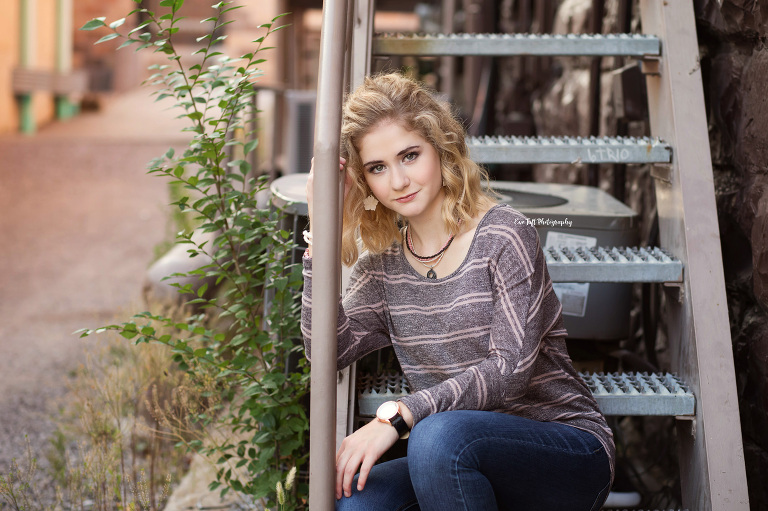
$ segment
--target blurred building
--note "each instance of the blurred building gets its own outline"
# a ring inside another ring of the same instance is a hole
[[[164,60],[162,56],[134,52],[131,47],[116,51],[119,39],[95,46],[96,41],[109,32],[105,29],[90,31],[78,30],[88,21],[96,17],[105,17],[107,23],[120,19],[138,6],[133,0],[4,0],[5,11],[0,20],[0,134],[18,132],[33,133],[40,127],[56,119],[65,119],[77,114],[81,108],[97,108],[100,95],[137,86],[147,76],[146,65]],[[279,0],[241,1],[242,8],[229,14],[236,23],[227,26],[224,53],[233,55],[245,53],[253,48],[251,41],[264,32],[258,26],[287,10],[286,2]],[[196,39],[210,30],[210,25],[199,21],[214,15],[210,0],[186,0],[183,9],[184,20],[178,25],[181,29],[175,38],[183,53],[190,54],[195,50]],[[270,45],[275,47],[265,65],[266,79],[274,84],[286,85],[289,80],[281,63],[286,60],[284,53],[290,51],[291,30],[277,33]],[[146,18],[139,12],[127,18],[120,31],[127,32]],[[156,12],[164,11],[159,0],[144,0],[140,6]],[[284,18],[282,22],[291,22],[290,18]]]

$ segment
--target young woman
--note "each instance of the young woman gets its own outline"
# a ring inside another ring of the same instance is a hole
[[[484,188],[486,174],[469,158],[463,128],[446,105],[417,83],[394,73],[370,78],[346,100],[343,119],[341,169],[346,167],[347,181],[344,206],[343,261],[355,265],[351,282],[338,314],[338,368],[342,368],[377,349],[392,345],[413,393],[397,402],[384,403],[375,419],[345,439],[335,458],[337,510],[534,510],[598,510],[609,492],[615,456],[612,435],[590,392],[573,368],[565,346],[560,304],[553,291],[536,230],[512,207],[496,204]],[[311,358],[312,245],[304,257],[303,327],[307,356]],[[396,441],[410,433],[407,458],[373,465]],[[312,210],[312,171],[307,190],[310,215]],[[365,251],[359,257],[358,241]]]

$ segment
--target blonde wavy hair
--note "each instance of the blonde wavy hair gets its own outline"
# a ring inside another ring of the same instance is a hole
[[[485,170],[469,158],[469,153],[465,140],[465,131],[447,103],[439,100],[424,85],[395,73],[367,77],[362,85],[347,97],[344,105],[341,135],[341,151],[347,162],[347,167],[353,182],[345,200],[343,212],[342,259],[345,265],[352,266],[359,257],[358,238],[366,250],[375,253],[384,252],[393,242],[402,240],[400,230],[403,219],[390,209],[380,206],[374,211],[364,210],[363,200],[372,193],[365,180],[363,165],[359,152],[361,139],[373,129],[385,122],[395,122],[407,130],[415,132],[431,143],[439,155],[445,192],[445,199],[442,206],[442,216],[450,233],[457,234],[462,220],[466,222],[495,203],[487,186],[488,176]]]

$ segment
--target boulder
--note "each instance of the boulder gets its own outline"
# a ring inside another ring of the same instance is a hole
[[[180,273],[184,274],[195,270],[212,262],[211,258],[206,254],[200,254],[192,258],[188,251],[194,246],[189,244],[175,244],[172,249],[150,266],[145,276],[143,287],[144,300],[154,299],[162,301],[181,302],[191,299],[192,295],[180,293],[173,284],[185,285],[190,284],[195,292],[205,283],[209,284],[207,294],[212,293],[216,280],[212,278],[200,278],[195,275],[183,277],[174,277],[166,278],[173,274]],[[192,239],[198,246],[205,242],[207,249],[211,250],[210,246],[217,234],[194,231]]]

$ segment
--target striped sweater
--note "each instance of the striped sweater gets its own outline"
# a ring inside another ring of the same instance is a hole
[[[413,414],[414,424],[432,413],[458,409],[487,410],[517,415],[539,421],[561,422],[594,434],[606,449],[613,467],[615,453],[612,434],[590,391],[574,369],[566,350],[560,303],[554,293],[536,231],[519,212],[506,205],[497,205],[488,211],[478,225],[466,257],[458,269],[448,276],[432,280],[418,274],[406,259],[401,244],[396,243],[381,254],[364,254],[357,262],[338,314],[338,368],[344,368],[372,351],[392,345],[413,393],[401,400]],[[312,260],[305,257],[302,321],[307,357],[311,356]]]

